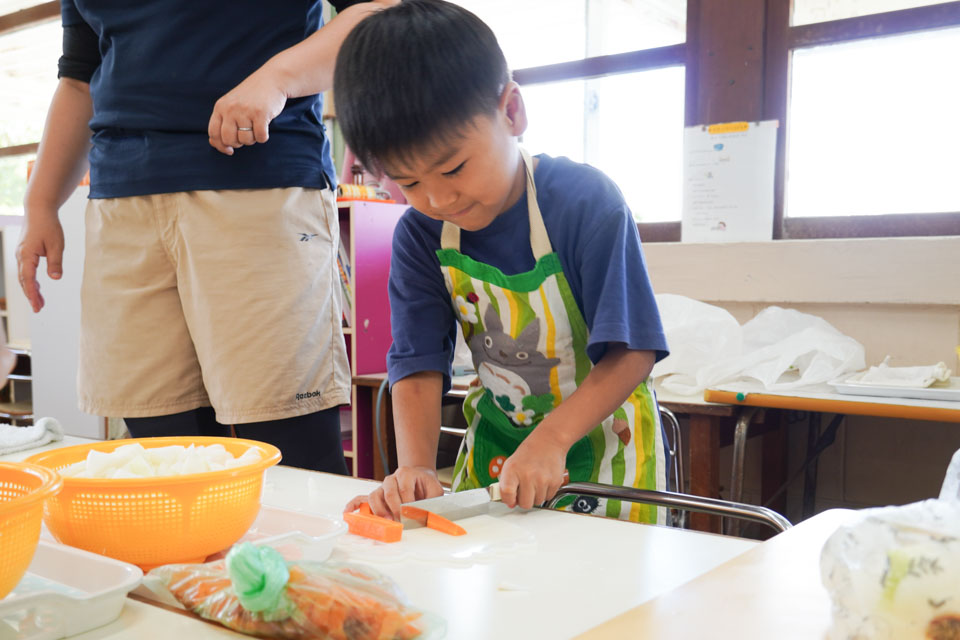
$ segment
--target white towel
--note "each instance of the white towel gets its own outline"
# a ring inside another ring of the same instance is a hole
[[[7,424],[0,424],[0,455],[4,455],[43,446],[50,443],[62,440],[64,435],[62,427],[56,419],[46,417],[40,419],[32,426],[15,426]]]
[[[935,365],[906,367],[888,367],[889,356],[878,366],[873,366],[861,375],[851,378],[847,382],[856,384],[923,388],[928,387],[937,382],[948,382],[951,375],[951,370],[947,368],[944,362],[940,362]]]

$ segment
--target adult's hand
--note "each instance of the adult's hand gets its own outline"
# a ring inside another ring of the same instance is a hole
[[[278,75],[268,62],[216,102],[208,124],[209,143],[219,151],[227,155],[232,155],[237,148],[267,142],[269,138],[269,123],[280,114],[287,100],[287,96],[281,87]]]
[[[62,259],[64,247],[64,235],[56,211],[48,212],[30,211],[26,217],[16,254],[20,285],[34,312],[39,312],[45,304],[36,276],[41,258],[45,258],[47,263],[47,275],[56,281],[62,277]]]
[[[287,99],[322,93],[332,87],[336,57],[343,40],[357,23],[376,12],[398,4],[401,0],[374,0],[355,4],[341,12],[332,20],[303,41],[277,54],[239,85],[217,101],[208,125],[209,143],[224,154],[231,155],[237,147],[267,142],[268,137],[268,125],[282,110]]]

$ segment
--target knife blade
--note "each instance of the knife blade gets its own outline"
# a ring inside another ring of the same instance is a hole
[[[476,489],[446,494],[442,496],[420,500],[403,505],[422,509],[434,513],[452,521],[488,513],[491,502],[501,502],[499,483],[494,483],[488,486]],[[425,526],[422,522],[402,516],[402,522],[405,529],[412,529]]]
[[[412,502],[404,505],[421,509],[434,513],[452,521],[489,513],[491,503],[502,502],[500,487],[497,481],[488,486],[465,491],[446,493],[442,496]],[[426,526],[423,522],[403,516],[401,520],[405,529],[412,529]],[[562,480],[562,485],[570,482],[569,472],[565,469]]]

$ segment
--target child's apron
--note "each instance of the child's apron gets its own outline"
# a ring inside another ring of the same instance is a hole
[[[463,410],[469,426],[454,469],[453,491],[482,487],[497,481],[503,463],[544,417],[577,389],[593,366],[587,355],[588,329],[549,240],[538,205],[530,156],[523,150],[532,252],[537,261],[533,271],[507,276],[494,266],[477,262],[460,252],[460,228],[445,221],[438,255],[447,287],[481,382],[466,398]],[[665,489],[665,466],[661,424],[652,385],[644,381],[618,409],[573,446],[566,457],[570,481],[587,481],[660,490]],[[663,522],[663,508],[583,496],[562,499],[557,508],[645,522]]]

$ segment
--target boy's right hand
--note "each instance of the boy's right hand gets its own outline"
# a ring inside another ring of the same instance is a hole
[[[34,312],[39,312],[45,304],[43,299],[36,276],[41,257],[45,257],[47,262],[47,275],[54,280],[62,278],[62,260],[64,248],[64,235],[56,210],[51,213],[27,215],[16,254],[18,265],[20,285]]]
[[[350,501],[344,509],[344,514],[355,510],[364,502],[368,502],[374,515],[400,521],[401,509],[402,504],[443,495],[443,488],[438,479],[436,470],[428,467],[399,467],[397,471],[386,477],[380,487],[367,496],[359,496]]]

